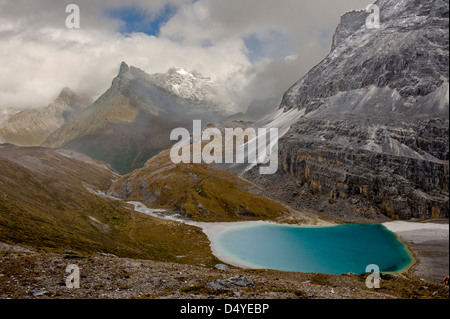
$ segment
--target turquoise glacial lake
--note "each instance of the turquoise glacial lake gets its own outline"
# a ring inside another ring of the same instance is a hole
[[[224,231],[216,236],[215,241],[216,249],[230,261],[234,261],[238,265],[254,268],[274,269],[285,271],[312,273],[339,274],[352,272],[358,274],[365,273],[368,265],[377,264],[382,272],[397,272],[403,270],[414,261],[406,247],[395,235],[382,225],[347,225],[328,227],[305,227],[265,224],[258,224],[249,226],[239,226]]]

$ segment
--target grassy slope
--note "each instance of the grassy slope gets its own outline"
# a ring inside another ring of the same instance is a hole
[[[217,261],[211,253],[206,236],[199,229],[178,223],[164,221],[134,212],[119,202],[99,197],[86,189],[85,184],[94,189],[107,189],[117,176],[107,169],[58,154],[54,151],[41,148],[20,148],[9,146],[0,146],[0,241],[11,243],[27,245],[45,250],[61,250],[68,249],[76,251],[82,255],[100,252],[114,253],[118,256],[177,262],[214,265]],[[182,260],[176,256],[185,256]]]
[[[261,196],[253,194],[249,191],[253,186],[249,183],[225,171],[216,169],[212,165],[200,164],[187,164],[173,165],[169,157],[169,151],[165,151],[148,161],[145,167],[123,177],[116,182],[110,191],[113,195],[132,201],[142,201],[150,207],[163,208],[180,211],[186,216],[197,221],[215,222],[270,219],[280,216],[287,209],[279,204]]]

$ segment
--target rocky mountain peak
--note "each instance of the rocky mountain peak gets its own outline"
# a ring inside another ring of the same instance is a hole
[[[333,51],[285,94],[280,108],[294,108],[305,109],[306,113],[329,108],[330,104],[337,106],[332,112],[387,112],[423,114],[448,114],[448,92],[449,52],[448,45],[449,37],[448,2],[441,0],[394,1],[390,0],[381,0],[376,2],[380,8],[381,29],[367,29],[365,25],[366,12],[354,12],[344,15],[333,39]]]
[[[136,87],[140,87],[139,91],[143,91],[143,86],[155,88],[162,90],[181,101],[181,103],[188,103],[196,107],[207,108],[214,112],[227,116],[232,115],[234,111],[230,110],[232,103],[223,102],[218,100],[218,84],[210,78],[192,70],[189,71],[179,67],[172,67],[165,73],[159,73],[149,74],[142,70],[133,66],[129,66],[123,61],[118,74],[112,83],[112,91],[121,91],[128,95],[130,86]]]
[[[69,88],[65,86],[62,90],[55,101],[51,104],[49,105],[57,105],[61,108],[66,108],[64,107],[79,109],[84,108],[86,107],[88,103]]]
[[[387,0],[379,0],[374,3],[380,7],[380,22],[387,22],[394,19],[403,19],[405,23],[408,19],[420,17],[440,18],[442,19],[449,18],[448,2],[444,0],[421,0],[409,1]],[[332,43],[332,51],[346,39],[352,35],[357,31],[362,29],[368,31],[365,27],[365,22],[369,14],[369,13],[364,10],[360,11],[354,11],[348,12],[343,15],[334,35]]]
[[[119,89],[128,85],[129,81],[132,77],[130,70],[130,67],[124,62],[122,62],[120,66],[119,72],[117,76],[113,80],[112,84],[112,88]]]
[[[277,126],[284,136],[280,141],[280,166],[277,174],[261,178],[252,168],[246,176],[271,190],[280,188],[278,198],[304,208],[304,197],[290,194],[321,194],[323,198],[311,201],[311,207],[323,206],[325,215],[353,221],[367,216],[372,219],[383,215],[393,218],[448,218],[449,126],[449,3],[443,0],[378,0],[377,4],[380,10],[380,29],[367,29],[365,23],[368,13],[354,11],[343,16],[333,39],[332,52],[285,93],[279,110],[260,122],[266,127]],[[287,183],[286,175],[291,177],[291,184]]]
[[[402,1],[394,0],[378,0],[374,3],[380,7],[381,22],[391,19],[397,18],[418,17],[443,18],[449,18],[449,5],[447,0],[400,0]]]
[[[69,98],[78,96],[68,87],[66,87],[62,89],[58,97],[59,98]]]
[[[57,98],[47,106],[40,108],[23,110],[8,117],[6,121],[2,120],[0,115],[0,139],[6,142],[23,146],[34,146],[39,145],[52,133],[88,106],[88,102],[84,99],[80,97],[68,87],[62,89]]]
[[[125,74],[130,71],[130,69],[128,65],[124,62],[122,62],[120,66],[120,68],[119,75],[124,74]]]
[[[210,102],[214,101],[215,95],[216,83],[208,77],[194,71],[188,71],[182,68],[176,67],[169,69],[167,73],[150,74],[150,78],[153,83],[159,87],[170,93],[191,101],[201,103],[206,101]]]
[[[118,74],[112,82],[112,86],[91,105],[68,121],[46,138],[42,145],[53,147],[61,147],[82,152],[92,157],[109,163],[115,169],[121,173],[127,173],[142,166],[150,157],[173,145],[169,138],[171,130],[177,127],[185,127],[192,123],[192,119],[200,119],[206,122],[214,122],[224,118],[223,114],[227,107],[214,101],[208,93],[207,88],[211,80],[194,72],[189,72],[179,68],[175,68],[163,74],[148,74],[139,68],[130,66],[123,62],[120,66]]]

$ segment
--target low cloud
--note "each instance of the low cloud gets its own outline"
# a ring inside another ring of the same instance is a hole
[[[367,1],[355,0],[337,1],[333,0],[311,1],[283,0],[274,1],[250,0],[197,0],[135,0],[127,2],[127,6],[135,6],[142,9],[150,20],[168,5],[175,7],[175,12],[168,21],[162,21],[162,29],[155,35],[140,33],[124,34],[119,32],[123,27],[124,21],[107,14],[108,10],[121,10],[123,2],[116,0],[77,1],[25,0],[0,0],[0,62],[2,66],[2,75],[0,79],[0,108],[26,108],[46,105],[66,86],[87,97],[96,98],[106,90],[117,73],[121,60],[151,73],[164,72],[174,66],[197,71],[218,81],[222,89],[221,95],[226,99],[230,99],[243,111],[254,98],[272,97],[280,95],[329,52],[332,35],[341,15],[348,10],[364,8]],[[65,24],[65,6],[73,1],[81,8],[81,29],[66,29]]]

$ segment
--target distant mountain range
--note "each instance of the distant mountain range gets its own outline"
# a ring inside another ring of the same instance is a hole
[[[202,120],[205,125],[222,120],[256,120],[269,113],[280,100],[272,99],[252,102],[246,113],[236,113],[233,103],[221,100],[217,83],[197,72],[176,68],[169,69],[167,73],[148,74],[137,68],[122,62],[117,76],[112,82],[111,87],[91,105],[78,96],[68,88],[63,89],[57,99],[47,107],[16,112],[4,109],[0,113],[0,142],[10,143],[20,146],[42,146],[56,148],[67,148],[87,154],[93,158],[107,162],[119,173],[124,174],[143,166],[148,159],[171,146],[170,133],[174,128],[181,127],[191,128],[193,119]]]
[[[119,73],[108,90],[90,106],[69,89],[64,89],[56,100],[45,108],[25,110],[11,116],[5,109],[0,115],[0,137],[1,141],[22,146],[34,146],[61,147],[82,152],[94,158],[111,164],[114,169],[121,173],[126,173],[143,166],[148,159],[172,145],[169,139],[171,130],[177,127],[191,127],[193,119],[200,119],[206,123],[218,121],[234,113],[229,104],[217,101],[217,84],[209,78],[195,72],[190,72],[180,68],[172,68],[167,73],[150,75],[139,69],[122,62]]]

